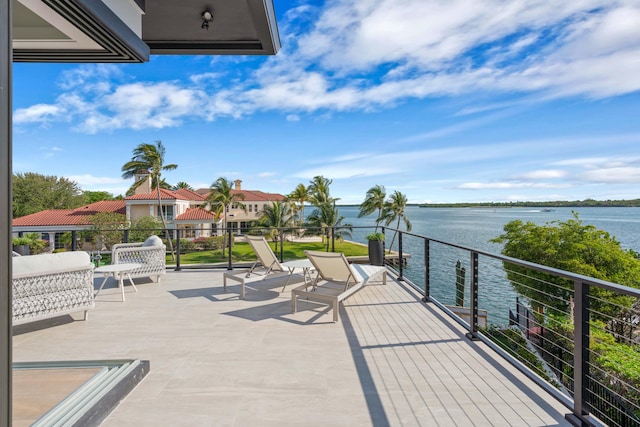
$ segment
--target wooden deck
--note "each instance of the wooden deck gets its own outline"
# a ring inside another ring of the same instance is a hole
[[[263,426],[318,425],[347,426],[450,426],[454,425],[537,426],[569,425],[563,420],[566,409],[483,344],[467,340],[462,329],[434,307],[422,303],[418,294],[389,278],[387,285],[370,284],[344,302],[339,323],[333,323],[329,307],[300,300],[297,314],[290,314],[290,289],[297,285],[293,283],[281,294],[282,279],[276,277],[262,282],[259,277],[247,284],[246,300],[238,299],[239,285],[230,284],[227,294],[222,291],[222,270],[188,270],[168,273],[159,284],[137,279],[138,293],[127,287],[127,302],[121,302],[118,290],[112,287],[101,292],[88,321],[60,322],[53,326],[32,330],[23,327],[14,338],[13,361],[116,359],[146,359],[151,361],[151,371],[106,419],[104,426]],[[14,408],[19,408],[21,402],[14,400]]]

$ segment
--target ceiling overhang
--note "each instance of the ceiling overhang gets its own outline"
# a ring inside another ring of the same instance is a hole
[[[240,55],[273,54],[277,53],[280,47],[275,14],[271,0],[210,0],[206,2],[199,0],[147,0],[145,14],[143,18],[143,40],[149,45],[152,54],[236,54]],[[214,15],[207,29],[202,28],[202,13],[208,10]]]
[[[13,18],[13,54],[15,62],[143,62],[149,60],[149,48],[141,39],[141,19],[143,12],[140,3],[132,0],[111,0],[107,1],[93,0],[12,0]]]
[[[244,55],[267,55],[277,53],[280,47],[279,37],[272,0],[209,0],[205,2],[199,0],[12,0],[13,57],[15,62],[148,62],[150,54],[211,55],[227,54]],[[202,16],[205,11],[211,12],[214,18],[204,27]]]

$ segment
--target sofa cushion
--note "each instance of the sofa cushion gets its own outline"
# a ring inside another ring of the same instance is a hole
[[[143,246],[162,246],[163,244],[162,239],[155,235],[153,235],[149,237],[144,241]]]
[[[85,267],[91,263],[89,253],[82,251],[74,251],[70,252],[64,252],[49,254],[43,254],[15,257],[12,258],[13,266],[13,275],[31,274],[43,272],[67,270],[73,268]]]

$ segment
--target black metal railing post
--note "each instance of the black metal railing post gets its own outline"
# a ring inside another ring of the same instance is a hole
[[[180,229],[176,229],[176,264],[175,271],[181,271],[181,267],[180,252],[181,254],[180,247]]]
[[[398,276],[397,280],[400,281],[404,281],[403,272],[403,233],[399,231],[398,236]]]
[[[123,243],[129,243],[129,229],[125,229],[123,233]]]
[[[468,334],[466,334],[467,338],[474,340],[478,340],[478,288],[479,283],[478,268],[478,252],[471,252],[471,269],[472,273],[470,282],[470,302],[471,306],[470,319],[470,330]]]
[[[423,299],[424,302],[428,302],[430,297],[430,243],[429,239],[424,239],[424,265],[423,269],[424,279],[424,289],[425,293]]]
[[[232,270],[233,268],[232,255],[232,243],[233,235],[232,230],[230,227],[226,230],[228,234],[228,263],[227,270]]]
[[[280,258],[280,262],[284,262],[284,252],[283,248],[284,244],[284,230],[278,230],[280,235],[279,237],[280,241],[280,248],[279,252]]]
[[[385,264],[384,257],[385,259],[386,253],[386,244],[385,242],[386,238],[385,231],[385,227],[381,227],[381,232],[385,238],[383,238],[383,244],[382,242],[383,250],[383,264]]]
[[[334,252],[335,252],[335,239],[336,227],[332,227],[331,230],[332,230],[331,235],[331,247],[332,245],[331,251]]]
[[[574,356],[573,365],[574,373],[573,377],[574,385],[573,389],[574,393],[574,401],[573,414],[569,414],[565,417],[574,425],[585,425],[588,414],[587,408],[589,400],[588,394],[589,358],[589,287],[585,285],[579,280],[574,280]]]
[[[71,232],[71,241],[72,239],[71,245],[71,249],[72,251],[76,251],[77,249],[77,231],[73,230]]]

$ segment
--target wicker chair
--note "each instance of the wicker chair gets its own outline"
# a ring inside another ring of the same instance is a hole
[[[26,256],[14,256],[13,261],[12,296],[13,326],[21,324],[82,311],[86,320],[88,310],[95,307],[94,299],[93,266],[87,252],[63,252],[55,254],[45,254]]]
[[[166,247],[158,236],[151,236],[145,242],[139,243],[126,243],[113,245],[112,250],[112,264],[133,263],[141,264],[142,266],[130,272],[132,278],[147,277],[156,277],[156,282],[160,282],[160,276],[166,273]]]

